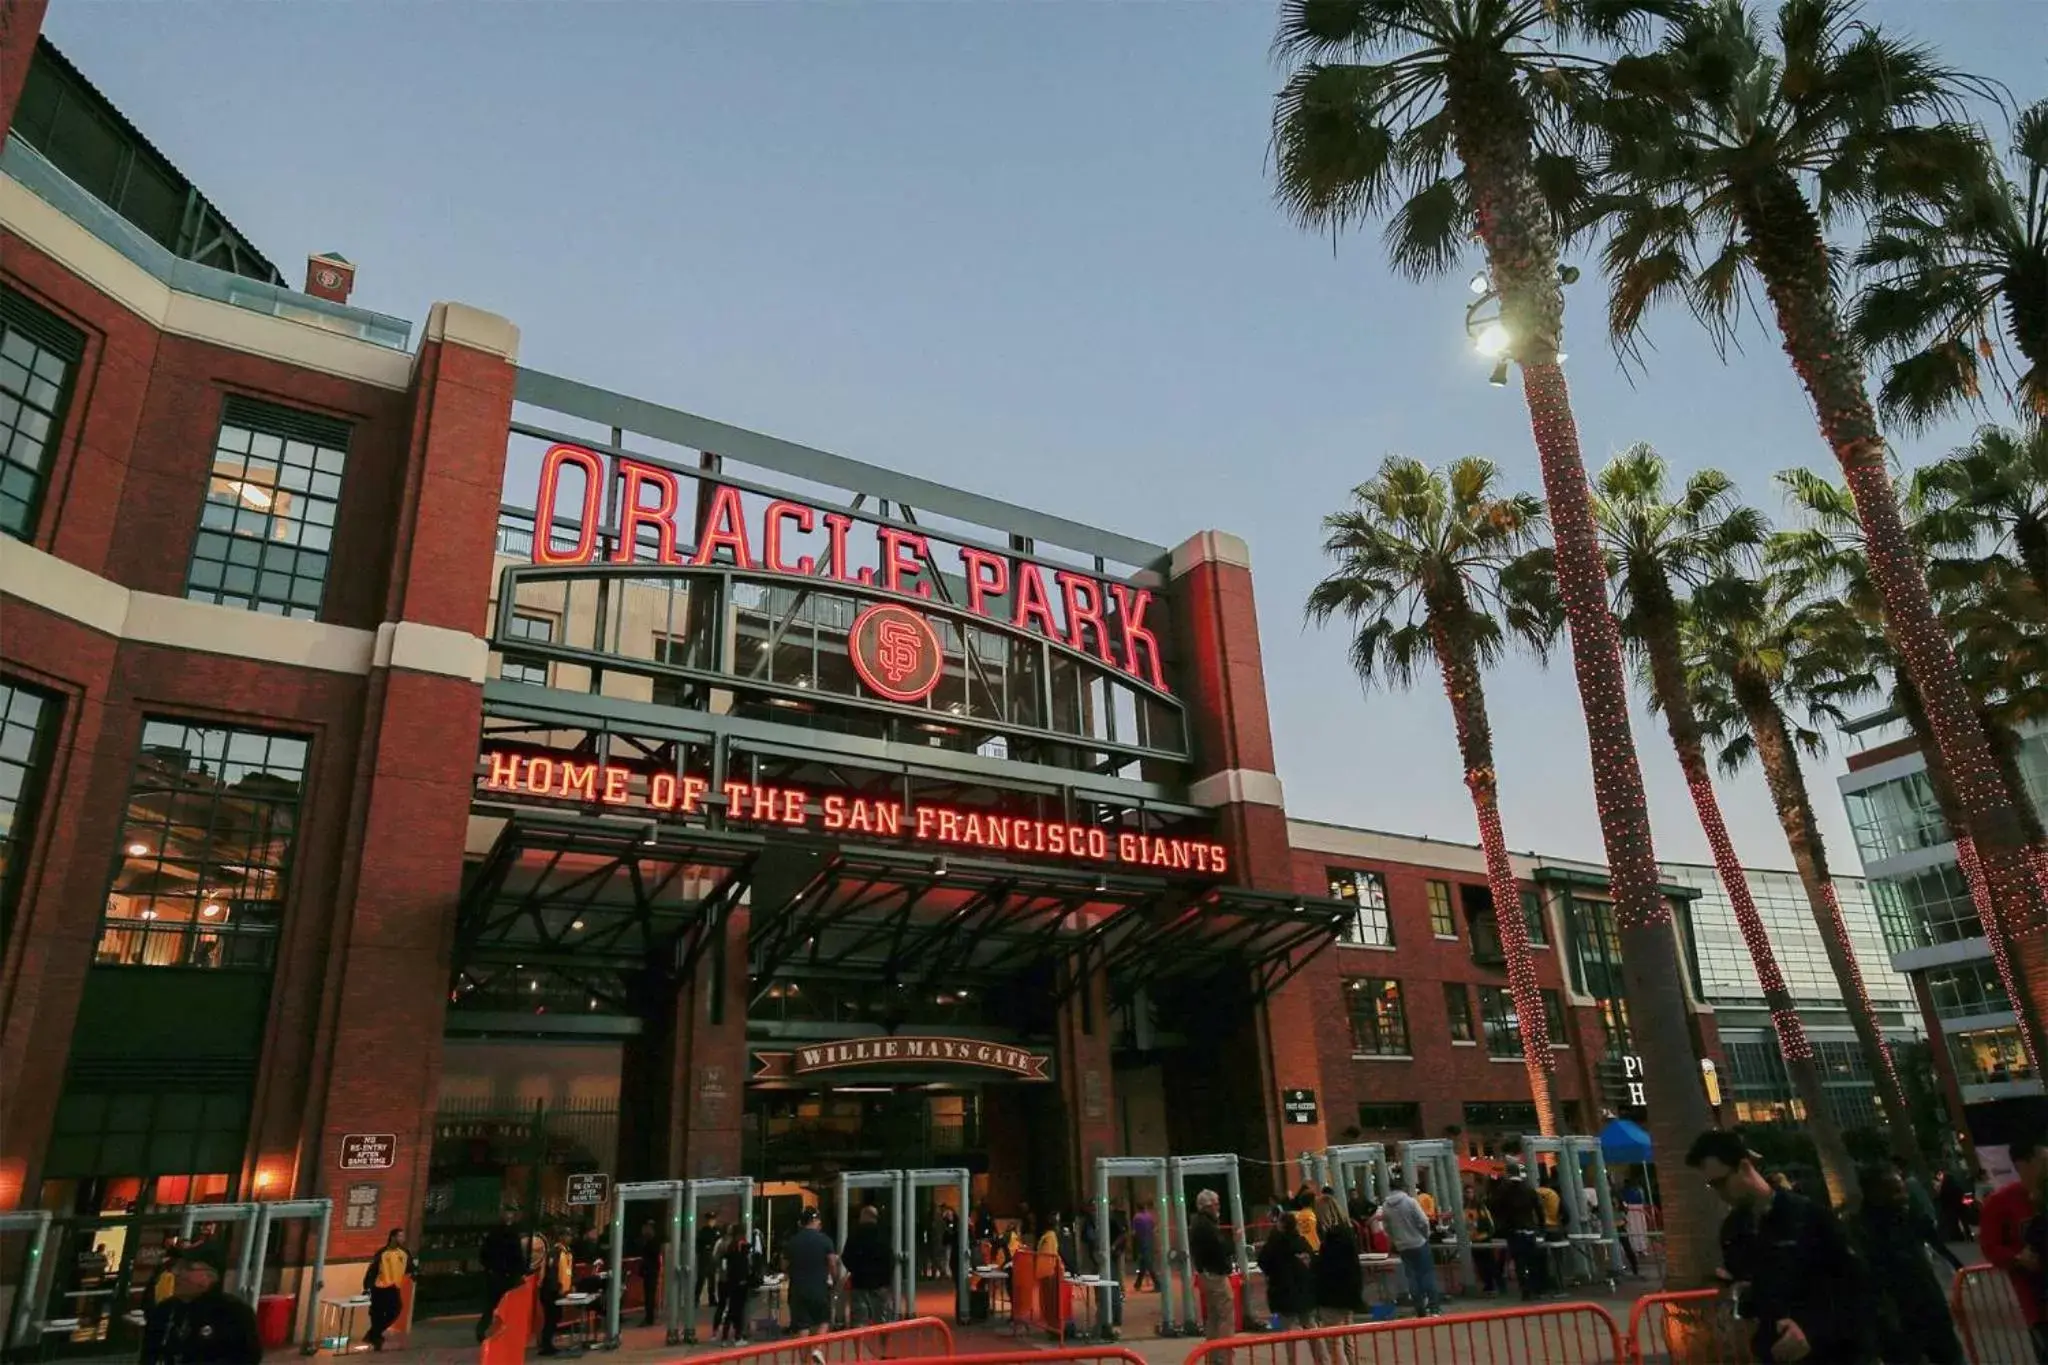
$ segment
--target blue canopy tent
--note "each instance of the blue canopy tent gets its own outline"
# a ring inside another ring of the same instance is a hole
[[[1632,1121],[1615,1117],[1607,1122],[1599,1134],[1603,1158],[1610,1164],[1646,1163],[1652,1160],[1651,1140],[1643,1128]]]

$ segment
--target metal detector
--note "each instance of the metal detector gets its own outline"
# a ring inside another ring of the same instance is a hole
[[[902,1285],[906,1274],[906,1207],[904,1173],[901,1169],[843,1173],[838,1174],[835,1197],[839,1242],[842,1253],[851,1230],[850,1195],[853,1190],[880,1189],[888,1192],[892,1265],[888,1315],[893,1319],[914,1316],[914,1293],[907,1309]]]
[[[955,1251],[956,1321],[964,1326],[969,1320],[969,1274],[971,1263],[968,1248],[971,1190],[971,1175],[965,1168],[925,1168],[902,1171],[902,1212],[903,1245],[907,1252],[914,1254],[916,1246],[916,1191],[927,1188],[957,1187],[960,1199]],[[912,1275],[913,1292],[904,1317],[916,1316],[915,1279]]]
[[[259,1296],[259,1291],[251,1277],[256,1241],[255,1226],[259,1220],[257,1211],[263,1206],[258,1200],[199,1205],[188,1204],[182,1209],[178,1235],[181,1241],[191,1241],[200,1222],[221,1223],[247,1222],[252,1225],[249,1235],[245,1237],[235,1262],[236,1278],[230,1291],[243,1298],[253,1306]]]
[[[1200,1324],[1193,1319],[1194,1293],[1189,1234],[1191,1223],[1187,1214],[1185,1186],[1189,1177],[1221,1174],[1227,1181],[1227,1210],[1237,1233],[1235,1240],[1235,1258],[1240,1279],[1247,1279],[1250,1265],[1243,1208],[1239,1158],[1235,1153],[1168,1158],[1173,1221],[1177,1238],[1177,1271],[1185,1277],[1181,1302],[1184,1311],[1190,1314],[1183,1324],[1187,1335],[1200,1335]]]
[[[1521,1138],[1524,1161],[1524,1181],[1534,1189],[1540,1185],[1540,1169],[1534,1158],[1548,1154],[1557,1164],[1561,1214],[1568,1236],[1594,1234],[1609,1247],[1608,1280],[1613,1283],[1623,1262],[1617,1217],[1607,1179],[1605,1160],[1597,1137],[1573,1135],[1554,1137],[1530,1135]],[[1581,1163],[1590,1156],[1595,1200],[1589,1208],[1585,1196],[1586,1174]]]
[[[605,1290],[606,1347],[616,1348],[620,1340],[620,1320],[624,1284],[623,1266],[626,1214],[628,1202],[665,1201],[668,1227],[668,1266],[664,1310],[667,1344],[676,1344],[685,1339],[678,1334],[677,1294],[684,1284],[690,1285],[689,1302],[694,1309],[694,1228],[685,1239],[682,1200],[683,1183],[679,1181],[623,1182],[613,1186],[610,1245],[610,1271]]]
[[[1349,1215],[1350,1172],[1361,1168],[1366,1176],[1362,1191],[1364,1197],[1376,1203],[1384,1202],[1390,1183],[1389,1178],[1390,1169],[1384,1143],[1358,1143],[1329,1146],[1322,1155],[1322,1168],[1325,1175],[1324,1183],[1334,1188],[1345,1202],[1345,1212]]]
[[[1170,1260],[1173,1196],[1168,1186],[1168,1160],[1164,1157],[1103,1157],[1096,1160],[1096,1212],[1098,1245],[1108,1247],[1110,1188],[1112,1179],[1149,1179],[1160,1193],[1161,1220],[1154,1233],[1156,1248],[1162,1261]],[[1161,1275],[1162,1266],[1154,1266],[1154,1272],[1161,1296],[1161,1320],[1157,1327],[1161,1336],[1178,1335],[1181,1321],[1174,1312],[1173,1277],[1170,1272]],[[1122,1290],[1120,1282],[1115,1292],[1121,1297]]]
[[[296,1298],[305,1301],[294,1306],[294,1321],[302,1326],[300,1354],[312,1356],[319,1350],[318,1338],[320,1297],[323,1291],[333,1200],[323,1197],[259,1202],[252,1232],[253,1258],[248,1285],[248,1298],[253,1304],[260,1295],[266,1265],[269,1234],[279,1221],[298,1219],[312,1220],[312,1274],[310,1284],[303,1280]]]
[[[47,1210],[0,1212],[0,1233],[27,1231],[30,1235],[30,1242],[24,1256],[22,1273],[11,1308],[6,1336],[0,1346],[9,1350],[30,1345],[27,1334],[37,1326],[36,1308],[40,1302],[41,1272],[53,1219],[52,1213]]]
[[[1450,1217],[1464,1279],[1467,1284],[1475,1282],[1470,1232],[1464,1213],[1463,1190],[1458,1163],[1458,1146],[1448,1138],[1406,1141],[1400,1146],[1401,1166],[1405,1183],[1411,1195],[1418,1190],[1418,1173],[1428,1173],[1436,1206]]]

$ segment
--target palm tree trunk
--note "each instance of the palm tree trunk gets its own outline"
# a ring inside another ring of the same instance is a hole
[[[1787,1073],[1802,1104],[1832,1203],[1840,1206],[1855,1196],[1854,1165],[1826,1097],[1810,1044],[1724,820],[1711,779],[1700,728],[1685,680],[1676,617],[1667,600],[1644,614],[1653,687],[1720,879],[1726,889],[1765,998]]]
[[[1520,909],[1520,886],[1511,866],[1499,810],[1489,719],[1479,670],[1470,645],[1457,643],[1432,604],[1430,626],[1437,659],[1454,718],[1465,779],[1474,807],[1494,905],[1496,925],[1505,956],[1510,987],[1518,1018],[1520,1040],[1541,1135],[1555,1136],[1559,1133],[1550,1075],[1554,1066],[1542,997],[1535,975],[1526,925]]]
[[[1606,592],[1607,575],[1566,380],[1558,360],[1563,308],[1555,230],[1533,180],[1529,132],[1499,118],[1486,77],[1454,72],[1445,103],[1514,360],[1519,363],[1554,534],[1556,570],[1568,623],[1575,676],[1587,725],[1594,787],[1623,954],[1623,976],[1633,1034],[1645,1064],[1651,1139],[1666,1172],[1673,1172],[1695,1136],[1714,1124],[1698,1071],[1671,909],[1662,895],[1647,804],[1628,714],[1628,688]],[[1663,1181],[1668,1284],[1682,1289],[1707,1285],[1719,1260],[1719,1202],[1701,1183],[1674,1176]]]
[[[2022,889],[2034,875],[2013,797],[2002,783],[1948,638],[1937,616],[1918,553],[1904,525],[1857,349],[1848,339],[1836,303],[1819,221],[1793,181],[1789,177],[1736,209],[1773,307],[1785,351],[1805,388],[1858,508],[1871,572],[1880,594],[1886,625],[1923,700],[1932,730],[1968,817],[1991,897],[2008,915],[1986,932],[2001,933],[2032,1004],[2023,1014],[2033,1056],[2048,1056],[2048,1039],[2039,1035],[2040,1021],[2048,1017],[2048,913]]]
[[[1912,1165],[1920,1162],[1909,1108],[1893,1059],[1861,974],[1832,881],[1824,845],[1787,724],[1762,680],[1737,678],[1734,687],[1750,727],[1779,819],[1819,929],[1820,937],[1874,1081],[1894,1151]]]

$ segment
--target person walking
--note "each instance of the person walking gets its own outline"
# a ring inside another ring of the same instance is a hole
[[[170,1294],[145,1311],[140,1365],[249,1365],[262,1359],[262,1349],[251,1305],[222,1291],[222,1264],[216,1247],[193,1245],[181,1250],[173,1264]]]
[[[2019,1179],[1992,1193],[1981,1205],[1979,1220],[1979,1245],[1988,1262],[2006,1273],[2017,1295],[2038,1365],[2048,1365],[2048,1136],[2038,1126],[2016,1134],[2008,1149]]]
[[[637,1268],[643,1296],[643,1326],[652,1326],[656,1321],[659,1304],[662,1267],[666,1246],[654,1219],[646,1219],[641,1226],[637,1244]]]
[[[562,1298],[573,1291],[574,1269],[573,1250],[566,1229],[557,1228],[553,1233],[541,1267],[538,1294],[542,1310],[542,1329],[538,1355],[551,1356],[558,1353],[554,1338],[560,1327]]]
[[[1402,1266],[1417,1317],[1431,1317],[1440,1312],[1442,1300],[1436,1277],[1433,1253],[1430,1243],[1430,1220],[1416,1199],[1406,1191],[1402,1173],[1394,1172],[1390,1174],[1388,1195],[1381,1207],[1381,1214],[1390,1243]]]
[[[478,1259],[485,1278],[484,1305],[475,1329],[476,1340],[480,1343],[492,1335],[499,1304],[503,1297],[523,1283],[528,1267],[528,1259],[517,1225],[517,1212],[509,1206],[501,1209],[500,1222],[485,1233],[479,1244]]]
[[[746,1345],[746,1310],[757,1280],[753,1249],[741,1225],[735,1224],[724,1236],[714,1252],[715,1277],[718,1282],[715,1293],[716,1314],[714,1335],[719,1340]]]
[[[1199,1190],[1188,1230],[1190,1263],[1203,1298],[1202,1328],[1205,1339],[1216,1340],[1232,1336],[1236,1329],[1231,1278],[1236,1268],[1231,1245],[1217,1218],[1221,1200],[1214,1189]],[[1210,1351],[1207,1365],[1231,1365],[1232,1351],[1224,1349]]]
[[[1493,1208],[1496,1225],[1507,1238],[1522,1301],[1529,1302],[1544,1297],[1549,1291],[1547,1252],[1541,1242],[1542,1211],[1537,1192],[1527,1181],[1522,1167],[1510,1164]]]
[[[1365,1310],[1360,1246],[1347,1214],[1334,1197],[1326,1192],[1315,1201],[1320,1243],[1313,1262],[1316,1325],[1324,1328],[1349,1326]],[[1311,1342],[1316,1365],[1329,1365],[1335,1354],[1327,1349],[1330,1343],[1320,1338]],[[1357,1338],[1344,1337],[1342,1358],[1350,1365],[1357,1365]]]
[[[1685,1158],[1730,1209],[1720,1231],[1722,1259],[1717,1275],[1736,1292],[1738,1315],[1756,1322],[1751,1349],[1757,1362],[1809,1361],[1816,1365],[1865,1365],[1878,1359],[1873,1305],[1867,1292],[1868,1269],[1854,1250],[1832,1210],[1792,1191],[1774,1187],[1758,1169],[1760,1160],[1735,1132],[1712,1130],[1697,1138]]]
[[[894,1255],[879,1222],[879,1209],[870,1203],[860,1209],[840,1255],[850,1290],[850,1325],[855,1327],[877,1325],[890,1320],[889,1294]]]
[[[1273,1326],[1279,1331],[1306,1331],[1316,1325],[1316,1285],[1312,1263],[1315,1254],[1287,1209],[1277,1208],[1272,1227],[1256,1258],[1265,1281],[1268,1307],[1273,1316]],[[1320,1363],[1322,1354],[1312,1347],[1312,1354]]]
[[[1963,1365],[1964,1358],[1942,1286],[1925,1252],[1929,1246],[1939,1246],[1938,1231],[1926,1212],[1913,1204],[1900,1172],[1888,1167],[1866,1167],[1858,1173],[1862,1200],[1852,1227],[1859,1250],[1871,1269],[1877,1300],[1877,1331],[1882,1359],[1889,1365]]]
[[[403,1229],[393,1228],[388,1234],[386,1243],[366,1269],[364,1287],[369,1299],[369,1328],[363,1339],[376,1351],[382,1351],[386,1332],[403,1313],[403,1287],[416,1273],[413,1258],[405,1246]]]
[[[1144,1289],[1149,1278],[1155,1292],[1158,1287],[1153,1258],[1157,1221],[1152,1200],[1145,1200],[1131,1217],[1131,1237],[1134,1270],[1132,1290],[1138,1292]]]
[[[805,1207],[799,1216],[797,1230],[784,1246],[783,1259],[786,1273],[791,1333],[798,1336],[814,1335],[830,1328],[830,1288],[840,1277],[840,1259],[830,1240],[819,1228],[819,1216],[816,1207]]]

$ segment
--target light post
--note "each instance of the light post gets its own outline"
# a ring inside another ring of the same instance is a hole
[[[1488,380],[1493,387],[1505,387],[1509,377],[1511,357],[1509,353],[1513,339],[1502,318],[1501,302],[1488,274],[1482,270],[1472,277],[1468,286],[1475,298],[1465,309],[1465,329],[1480,356],[1495,361]],[[1561,264],[1558,268],[1559,285],[1571,285],[1579,279],[1580,273],[1577,267]],[[1561,363],[1569,357],[1561,350],[1556,358]]]

